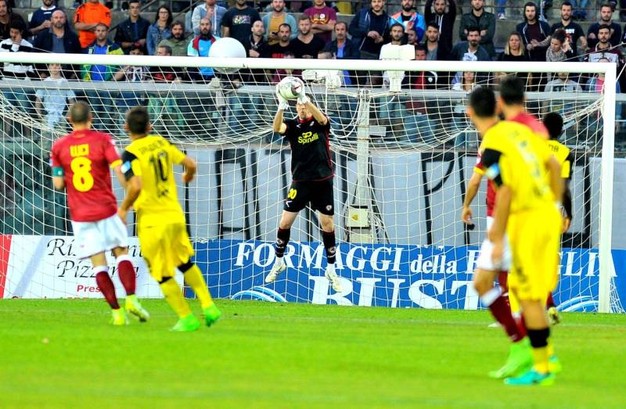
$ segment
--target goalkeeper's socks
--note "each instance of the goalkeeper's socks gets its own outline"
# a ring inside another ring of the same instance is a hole
[[[159,284],[167,302],[177,315],[180,318],[185,317],[191,314],[191,310],[188,303],[183,296],[181,289],[175,279],[167,278]]]
[[[512,342],[517,342],[523,339],[524,337],[511,313],[510,306],[507,299],[502,294],[500,288],[493,288],[480,297],[483,304],[487,306],[496,320],[500,323]]]
[[[118,276],[125,290],[127,295],[131,295],[135,294],[136,288],[136,281],[135,270],[129,255],[123,255],[116,258],[117,264]]]
[[[112,309],[120,309],[117,298],[114,285],[108,273],[108,266],[97,266],[92,268],[95,274],[97,286],[107,302]]]
[[[213,301],[205,280],[198,266],[194,263],[188,270],[184,272],[184,279],[186,284],[190,286],[198,298],[200,302],[202,308],[204,309],[212,305]]]

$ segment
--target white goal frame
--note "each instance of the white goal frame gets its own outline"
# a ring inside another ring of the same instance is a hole
[[[26,62],[41,64],[51,63],[74,64],[133,65],[150,66],[195,67],[206,66],[230,68],[273,69],[351,70],[360,70],[399,71],[415,70],[418,66],[420,71],[440,71],[511,72],[543,73],[547,72],[590,73],[604,73],[606,84],[613,84],[617,81],[615,64],[590,62],[526,63],[442,61],[412,61],[387,60],[383,61],[347,60],[324,60],[274,59],[217,59],[177,57],[134,56],[28,53],[0,53],[0,63],[12,62],[17,64]],[[599,243],[599,312],[610,312],[610,300],[611,280],[614,270],[611,252],[614,168],[615,114],[616,92],[615,87],[607,86],[604,90],[602,147],[601,169]],[[358,127],[357,139],[365,144],[370,135]],[[359,162],[359,172],[367,172],[367,162]],[[171,84],[174,90],[178,85],[184,89],[189,84]],[[368,150],[358,149],[365,155]]]

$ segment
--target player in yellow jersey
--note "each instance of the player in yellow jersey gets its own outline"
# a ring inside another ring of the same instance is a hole
[[[570,148],[559,142],[557,138],[561,135],[563,128],[563,119],[560,114],[554,112],[544,115],[543,122],[549,132],[550,138],[548,145],[556,159],[561,165],[561,176],[564,182],[563,201],[562,199],[563,209],[563,220],[562,233],[568,232],[573,217],[572,210],[572,200],[570,188],[570,184],[572,175],[572,169],[574,158]],[[552,325],[559,323],[560,319],[556,305],[551,293],[550,292],[547,302],[548,316]]]
[[[526,126],[515,122],[497,121],[495,96],[492,90],[482,87],[471,93],[468,115],[483,138],[480,149],[486,170],[485,175],[496,184],[496,201],[493,224],[487,235],[493,246],[491,253],[494,266],[502,262],[505,232],[508,234],[513,260],[509,281],[510,289],[520,302],[528,336],[533,350],[533,368],[519,377],[507,378],[505,382],[512,385],[550,384],[554,382],[554,375],[549,372],[547,345],[550,331],[544,308],[546,296],[556,285],[558,264],[557,253],[559,248],[560,226],[560,215],[555,203],[562,193],[562,183],[560,177],[560,166],[549,150],[546,143]]]
[[[200,301],[206,323],[209,327],[221,316],[221,312],[214,303],[201,271],[191,259],[194,253],[186,229],[185,217],[177,198],[177,188],[173,170],[174,165],[183,165],[185,169],[182,178],[184,183],[191,182],[197,169],[196,162],[160,135],[149,134],[151,127],[147,110],[143,107],[135,107],[127,112],[125,127],[130,136],[131,142],[122,155],[122,171],[127,181],[126,195],[118,211],[119,216],[125,221],[129,210],[134,207],[138,222],[138,233],[142,254],[154,279],[159,283],[166,300],[179,317],[172,331],[196,331],[201,324],[193,313],[174,277],[176,268],[183,273],[185,282],[191,287]]]

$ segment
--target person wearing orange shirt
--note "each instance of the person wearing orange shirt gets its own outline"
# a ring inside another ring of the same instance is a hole
[[[84,49],[96,40],[94,30],[98,24],[102,23],[111,28],[111,10],[99,2],[99,0],[89,0],[77,8],[74,17],[74,27],[78,34],[81,47]]]

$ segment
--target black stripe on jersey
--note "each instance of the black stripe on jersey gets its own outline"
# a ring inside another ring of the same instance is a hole
[[[499,167],[499,161],[502,155],[501,152],[496,150],[487,148],[481,155],[481,161],[484,167],[486,176],[495,183],[498,187],[502,185],[502,176]]]
[[[131,179],[134,175],[134,173],[131,165],[133,160],[137,159],[136,155],[126,150],[125,149],[121,156],[122,164],[121,169],[124,176],[127,181]]]

